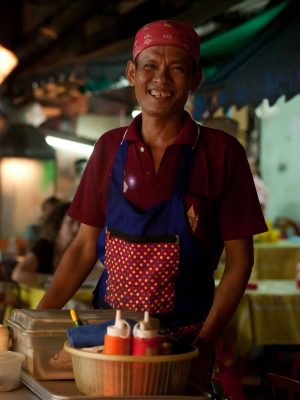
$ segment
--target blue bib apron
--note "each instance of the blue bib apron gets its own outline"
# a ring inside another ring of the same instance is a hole
[[[146,238],[161,237],[163,242],[165,237],[176,237],[179,241],[178,268],[173,278],[175,291],[172,301],[172,310],[163,311],[153,315],[160,319],[162,327],[176,327],[196,323],[205,319],[211,306],[214,293],[214,283],[212,271],[207,271],[206,265],[201,265],[201,254],[188,224],[184,201],[184,196],[188,183],[194,156],[194,149],[187,147],[183,148],[181,163],[171,197],[166,201],[144,210],[139,209],[126,199],[123,192],[125,164],[126,160],[128,145],[127,141],[122,141],[113,165],[108,197],[105,227],[99,236],[97,242],[97,253],[101,262],[106,266],[106,245],[109,236],[107,232],[114,231],[127,234],[131,238]],[[106,267],[94,292],[93,308],[117,308],[113,300],[109,303],[105,300],[109,298],[107,288],[110,273]],[[110,270],[113,275],[115,267],[122,270],[123,278],[118,273],[111,280],[110,286],[117,284],[117,279],[121,280],[118,284],[123,290],[126,285],[126,277],[128,265],[117,265]],[[118,248],[118,241],[114,246]]]

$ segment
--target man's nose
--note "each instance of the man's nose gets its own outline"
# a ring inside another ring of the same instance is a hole
[[[169,71],[168,68],[163,67],[156,69],[155,79],[159,81],[166,81],[171,79],[171,76]]]

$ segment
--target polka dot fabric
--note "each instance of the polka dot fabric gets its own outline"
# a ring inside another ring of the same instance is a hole
[[[180,340],[185,340],[187,336],[188,337],[191,337],[196,338],[203,324],[203,322],[200,322],[191,324],[188,325],[180,326],[172,328],[168,328],[164,329],[163,333],[166,335],[174,337]]]
[[[135,243],[129,242],[114,236],[110,236],[108,232],[106,239],[106,252],[105,265],[108,275],[106,285],[106,294],[105,301],[114,308],[123,309],[128,309],[134,311],[148,311],[151,313],[165,313],[173,311],[174,307],[175,289],[175,278],[177,274],[179,265],[179,243]]]

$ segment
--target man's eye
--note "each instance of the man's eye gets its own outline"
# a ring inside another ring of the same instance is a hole
[[[180,65],[176,65],[172,67],[172,70],[176,72],[184,72],[185,70],[186,69],[182,66]]]
[[[148,63],[144,65],[144,68],[148,70],[155,68],[154,67],[154,65],[150,63]]]

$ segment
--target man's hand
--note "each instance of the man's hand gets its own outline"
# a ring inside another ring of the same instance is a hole
[[[191,367],[188,379],[188,387],[189,387],[198,393],[211,390],[211,380],[214,362],[214,348],[212,344],[208,340],[201,338],[197,338],[194,343],[198,347],[199,351],[199,355],[194,359],[192,361]]]

